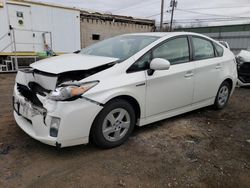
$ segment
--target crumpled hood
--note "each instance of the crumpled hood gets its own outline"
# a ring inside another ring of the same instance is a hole
[[[44,72],[56,74],[72,71],[79,70],[86,70],[103,65],[119,60],[116,58],[106,57],[100,56],[96,56],[80,54],[65,54],[63,55],[57,56],[38,61],[29,65],[33,68]]]

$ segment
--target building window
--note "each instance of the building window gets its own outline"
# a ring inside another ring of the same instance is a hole
[[[98,34],[92,34],[92,40],[100,40],[100,35]]]

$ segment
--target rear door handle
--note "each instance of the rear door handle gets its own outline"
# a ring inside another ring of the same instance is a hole
[[[220,69],[221,68],[221,64],[220,63],[216,65],[216,69]]]
[[[185,75],[185,78],[188,78],[193,76],[194,75],[193,71],[187,71]]]

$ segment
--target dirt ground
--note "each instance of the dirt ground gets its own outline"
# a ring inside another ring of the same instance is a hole
[[[85,187],[89,188],[108,187],[142,187],[224,187],[228,188],[245,187],[250,187],[250,88],[237,88],[225,110],[215,111],[212,107],[205,108],[176,117],[161,121],[135,130],[130,140],[120,147],[108,150],[101,150],[90,144],[57,150],[56,148],[45,145],[29,137],[17,126],[12,116],[11,97],[15,74],[1,74],[0,80],[0,187]]]

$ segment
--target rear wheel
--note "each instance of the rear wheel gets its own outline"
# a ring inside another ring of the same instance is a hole
[[[227,104],[230,96],[231,90],[231,85],[229,84],[230,83],[226,81],[222,83],[217,93],[217,94],[214,105],[216,109],[223,109]]]
[[[134,127],[136,118],[135,116],[135,112],[131,104],[124,100],[120,99],[116,99],[106,104],[104,108],[95,119],[93,126],[91,130],[91,137],[93,142],[98,146],[104,148],[110,148],[118,146],[125,142],[129,137]]]

